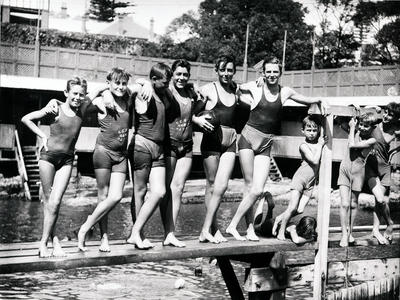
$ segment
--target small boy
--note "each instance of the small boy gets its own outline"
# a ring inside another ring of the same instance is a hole
[[[340,215],[342,234],[340,245],[342,247],[348,246],[349,243],[354,243],[354,239],[351,233],[355,218],[358,204],[358,198],[364,184],[365,178],[365,164],[368,156],[371,152],[376,141],[371,135],[377,121],[374,113],[369,112],[359,115],[358,119],[354,117],[350,120],[349,125],[348,150],[340,165],[338,182],[341,199]]]
[[[264,197],[260,201],[257,208],[255,213],[254,226],[256,234],[266,237],[272,237],[276,234],[273,234],[273,226],[275,226],[272,216],[273,214],[274,203],[272,197],[272,196],[269,192],[265,192]],[[317,237],[316,227],[317,223],[315,218],[310,216],[303,216],[296,225],[292,218],[289,224],[285,229],[284,235],[291,239],[294,243],[299,244],[303,244],[307,242],[311,242],[316,241]],[[265,199],[268,204],[268,209],[267,213],[264,213],[263,210]]]
[[[302,126],[302,132],[305,137],[305,141],[298,147],[302,158],[302,162],[293,177],[291,184],[291,198],[287,209],[275,219],[272,233],[276,235],[278,226],[280,223],[280,228],[276,238],[281,240],[285,240],[285,233],[287,230],[287,224],[291,217],[298,213],[302,213],[306,204],[312,195],[314,190],[316,191],[315,185],[318,174],[322,149],[326,142],[325,138],[320,138],[320,130],[321,126],[317,118],[311,115],[304,118]]]
[[[383,110],[382,118],[370,135],[376,139],[374,147],[375,155],[368,158],[365,171],[366,181],[370,189],[376,198],[374,212],[373,230],[372,235],[377,239],[380,244],[387,244],[391,242],[393,229],[393,221],[390,216],[390,212],[387,197],[389,195],[391,179],[391,166],[390,161],[392,156],[400,150],[400,147],[390,150],[390,143],[400,136],[400,103],[390,102]],[[387,225],[387,227],[383,235],[379,232],[379,224],[380,226],[379,216],[382,216]]]

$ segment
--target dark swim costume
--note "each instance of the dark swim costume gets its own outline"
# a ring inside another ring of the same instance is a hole
[[[239,150],[246,149],[252,149],[256,155],[261,155],[270,156],[271,149],[273,144],[273,139],[274,135],[279,134],[280,130],[282,110],[281,89],[279,86],[279,91],[276,101],[271,102],[266,99],[264,88],[262,88],[262,93],[261,98],[256,107],[250,111],[249,119],[242,131],[238,144]]]
[[[290,184],[291,189],[297,191],[301,194],[310,195],[313,190],[314,186],[318,183],[318,171],[311,167],[307,161],[303,157],[300,167],[296,171],[294,175]],[[308,143],[302,143],[306,145]],[[310,150],[310,146],[308,146]]]
[[[225,152],[236,152],[236,141],[237,135],[234,126],[236,103],[231,106],[227,106],[223,104],[220,98],[216,84],[214,83],[215,88],[217,96],[217,102],[215,106],[211,109],[219,120],[221,125],[211,133],[204,133],[200,147],[203,157],[207,157],[211,155],[220,155]]]
[[[382,130],[378,126],[371,132],[371,137],[375,138],[376,142],[374,148],[375,155],[370,155],[367,160],[365,174],[367,182],[371,178],[379,178],[382,185],[386,187],[390,187],[391,181],[391,166],[389,160],[389,156],[390,144],[385,141]]]
[[[58,115],[51,120],[50,129],[50,136],[47,142],[48,152],[42,149],[40,155],[40,160],[46,161],[54,165],[55,169],[58,170],[65,165],[72,165],[73,163],[75,145],[81,128],[82,120],[82,114],[80,109],[74,117],[70,117],[65,114],[61,106],[61,103],[58,103]]]
[[[261,155],[270,156],[271,149],[273,144],[273,140],[274,134],[266,134],[246,124],[241,133],[238,143],[238,150],[247,149],[252,149],[256,155]]]
[[[169,86],[173,96],[172,102],[167,112],[167,116],[169,132],[169,135],[165,142],[165,155],[169,157],[181,158],[184,157],[192,157],[193,142],[192,135],[193,131],[192,120],[194,101],[198,98],[192,90],[188,90],[189,97],[184,97],[180,95],[173,85]]]
[[[153,96],[148,105],[147,111],[143,114],[137,114],[136,121],[136,129],[134,150],[133,159],[133,169],[137,170],[145,168],[160,167],[165,167],[164,152],[165,124],[166,119],[165,106],[164,102],[162,102],[158,96]]]
[[[345,156],[340,164],[339,175],[337,184],[339,185],[348,186],[352,191],[361,192],[365,181],[365,166],[370,150],[372,150],[372,147],[364,149],[359,149],[355,148],[351,149],[348,148]],[[355,137],[356,142],[361,140],[358,133]]]
[[[265,95],[264,88],[262,88],[262,94],[261,98],[256,107],[251,110],[247,124],[248,125],[266,134],[279,134],[280,130],[282,115],[281,87],[279,85],[279,91],[276,101],[271,102],[267,100]]]
[[[40,160],[46,161],[54,165],[55,169],[55,170],[59,170],[62,167],[66,165],[73,165],[74,156],[73,154],[65,153],[50,151],[45,151],[43,147],[40,153]]]
[[[94,169],[108,169],[112,172],[127,173],[127,168],[126,149],[128,138],[129,126],[130,120],[129,107],[126,107],[126,111],[120,112],[116,110],[107,109],[105,118],[99,119],[100,132],[97,138],[95,148],[93,155],[93,161]]]

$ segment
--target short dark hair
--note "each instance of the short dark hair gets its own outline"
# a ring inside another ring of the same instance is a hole
[[[67,81],[66,91],[69,92],[72,86],[76,85],[80,85],[81,86],[87,91],[87,82],[84,78],[77,76],[75,76],[73,77]]]
[[[120,80],[122,79],[120,78],[126,79],[124,80],[129,81],[131,74],[121,68],[115,67],[116,68],[112,68],[112,70],[108,73],[106,78],[108,81],[112,81],[116,82]]]
[[[305,216],[300,219],[300,220],[296,227],[296,229],[297,235],[306,239],[315,241],[317,238],[317,231],[316,233],[317,222],[315,218],[310,216]]]
[[[183,59],[179,59],[174,61],[171,67],[172,73],[179,67],[186,68],[189,74],[190,74],[191,65],[187,60]]]
[[[302,129],[304,130],[307,124],[314,124],[319,130],[321,126],[321,122],[319,118],[313,115],[308,115],[303,119],[302,124]]]
[[[279,70],[282,75],[282,65],[280,60],[276,57],[267,57],[265,58],[264,58],[262,67],[263,73],[265,70],[265,65],[268,64],[277,64],[279,66]]]
[[[377,123],[377,119],[376,114],[375,114],[372,112],[366,112],[362,114],[358,117],[358,122],[362,122],[370,125],[371,126],[375,126]]]
[[[391,102],[386,106],[385,110],[386,109],[393,114],[394,120],[395,118],[398,122],[400,119],[400,103]]]
[[[235,59],[233,56],[227,55],[220,55],[216,61],[215,65],[215,69],[216,73],[219,69],[222,62],[222,67],[227,67],[225,66],[229,63],[233,63],[233,67],[235,74],[236,72],[236,64]]]
[[[149,76],[151,80],[154,76],[155,77],[158,79],[160,79],[164,77],[168,79],[169,80],[172,76],[172,72],[170,67],[164,63],[155,63],[157,64],[153,65],[150,71]]]

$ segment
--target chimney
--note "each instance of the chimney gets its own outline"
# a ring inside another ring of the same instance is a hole
[[[150,42],[153,42],[154,40],[154,18],[151,18],[150,21],[149,39]]]
[[[61,5],[60,19],[61,18],[66,18],[68,17],[67,10],[67,6],[66,2],[63,1]]]

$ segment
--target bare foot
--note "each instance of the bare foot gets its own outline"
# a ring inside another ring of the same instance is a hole
[[[383,236],[387,239],[389,243],[392,243],[393,237],[393,225],[388,225],[385,231]]]
[[[140,234],[132,234],[126,241],[126,242],[135,246],[135,248],[142,250],[146,250],[151,248],[153,246],[150,242],[149,240],[142,240],[140,236]]]
[[[247,230],[246,237],[247,240],[252,241],[259,241],[259,237],[256,234],[253,227],[249,227]]]
[[[348,243],[350,244],[354,244],[355,242],[355,241],[354,237],[350,234],[349,238],[348,239]]]
[[[66,255],[66,254],[62,248],[60,243],[57,237],[53,237],[53,249],[52,256],[57,257],[65,257]]]
[[[228,242],[228,240],[224,237],[220,231],[221,230],[217,230],[214,235],[214,237],[219,243]]]
[[[273,236],[277,236],[277,230],[280,225],[281,222],[283,217],[283,214],[281,214],[277,217],[276,217],[274,222],[272,230],[272,234]]]
[[[381,245],[388,245],[389,243],[389,241],[377,230],[376,230],[372,232],[372,236],[377,239],[378,243]]]
[[[39,258],[44,258],[53,256],[52,255],[52,253],[48,250],[47,245],[43,244],[41,244],[39,248],[39,253],[38,251]]]
[[[104,234],[101,240],[101,244],[99,248],[99,251],[102,252],[111,252],[111,249],[110,248],[107,234]]]
[[[218,240],[215,239],[214,236],[212,236],[209,232],[205,231],[202,230],[199,237],[199,242],[203,243],[208,242],[214,243],[217,244],[219,243]]]
[[[242,241],[246,241],[246,238],[241,236],[238,232],[236,228],[232,228],[228,227],[226,230],[226,234],[227,233],[231,235],[237,240]]]
[[[342,237],[339,244],[341,248],[342,247],[347,247],[348,245],[348,240],[347,235],[343,234],[342,233]]]
[[[170,232],[168,234],[163,242],[163,245],[166,246],[173,246],[181,248],[186,246],[184,242],[180,241],[175,237],[174,233]]]
[[[85,243],[86,233],[83,229],[83,225],[82,225],[77,235],[78,239],[78,249],[81,251],[85,252],[89,249],[87,247],[86,249]]]
[[[280,232],[279,232],[277,236],[277,239],[280,240],[285,240],[286,238],[285,239],[285,234]]]

